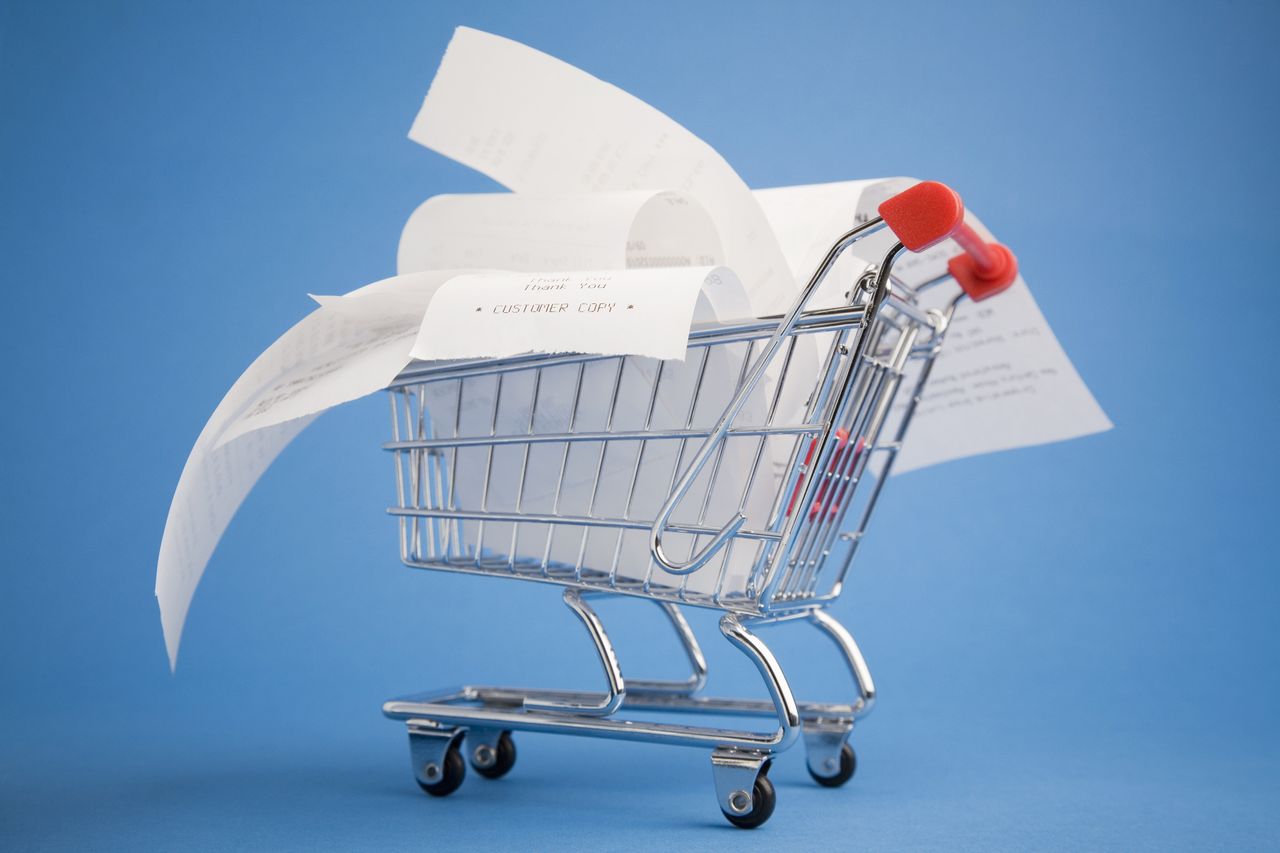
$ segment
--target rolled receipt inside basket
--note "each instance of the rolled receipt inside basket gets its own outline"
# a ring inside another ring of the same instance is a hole
[[[673,191],[633,190],[612,192],[573,193],[550,195],[527,193],[450,194],[431,197],[416,209],[403,228],[398,248],[397,269],[400,274],[430,269],[488,269],[518,271],[552,271],[714,266],[725,262],[717,227],[703,206],[687,194]]]
[[[428,306],[411,353],[416,358],[427,360],[509,356],[530,353],[577,353],[650,356],[654,358],[684,360],[697,297],[702,290],[741,290],[732,272],[724,267],[551,273],[496,273],[465,275],[451,279],[435,295]]]

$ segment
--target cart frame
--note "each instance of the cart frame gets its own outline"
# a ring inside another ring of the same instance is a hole
[[[414,776],[425,792],[442,797],[456,789],[464,776],[463,738],[474,770],[490,778],[505,774],[516,760],[511,730],[656,742],[710,749],[718,806],[735,826],[758,827],[773,813],[775,794],[766,774],[774,756],[803,739],[809,771],[819,783],[835,787],[849,780],[857,766],[849,734],[876,702],[874,681],[852,634],[825,610],[840,590],[911,421],[957,305],[967,296],[984,298],[1008,287],[1017,273],[1011,255],[1000,245],[984,243],[964,223],[959,197],[943,185],[927,183],[897,195],[872,218],[836,240],[786,315],[693,329],[689,363],[701,353],[684,425],[662,430],[651,424],[662,372],[654,379],[645,428],[631,431],[613,422],[627,356],[547,355],[408,366],[390,386],[394,437],[383,446],[396,456],[398,505],[387,510],[400,520],[401,560],[411,567],[530,580],[564,586],[563,601],[586,628],[602,665],[606,688],[596,692],[469,686],[410,695],[384,703],[384,715],[407,723]],[[600,447],[594,490],[599,490],[607,448],[625,442],[640,444],[633,466],[639,471],[651,442],[677,443],[671,486],[655,514],[638,518],[631,512],[637,473],[623,513],[593,512],[574,514],[530,510],[521,505],[533,445],[564,447],[554,507],[558,508],[571,446]],[[625,679],[613,645],[591,601],[608,595],[648,598],[662,611],[688,659],[691,674],[683,681]],[[789,622],[807,622],[836,646],[852,683],[852,698],[842,703],[798,702],[776,657],[754,631]],[[681,606],[719,609],[721,634],[755,664],[769,699],[703,697],[709,668]],[[487,477],[478,503],[467,506],[457,482],[459,453],[467,447],[487,453],[486,477],[493,474],[495,448],[518,448],[524,459],[514,508],[491,508]],[[847,305],[806,309],[850,246],[889,227],[900,240],[848,285]],[[696,424],[694,413],[713,348],[743,348],[737,385],[713,424]],[[723,478],[727,443],[754,440],[757,447],[737,514],[721,526],[706,520],[714,491]],[[952,262],[947,274],[910,288],[892,274],[894,262],[907,248],[918,252],[950,236],[966,250],[967,269]],[[535,430],[538,389],[545,370],[577,366],[578,377],[568,429]],[[602,430],[574,429],[585,366],[601,360],[618,363],[607,422]],[[826,342],[799,424],[778,415],[801,335]],[[768,524],[748,527],[745,508],[769,439],[790,441],[786,474],[772,488]],[[502,376],[532,369],[535,377],[527,430],[515,435],[498,430]],[[492,421],[487,432],[460,429],[465,382],[496,376]],[[626,716],[633,711],[756,718],[777,723],[773,730],[759,731],[653,721]],[[427,386],[457,382],[456,418],[452,435],[437,437],[431,425]],[[650,564],[642,577],[626,577],[618,565],[624,535],[646,533]],[[616,531],[617,543],[609,569],[584,565],[587,536],[600,529]],[[580,530],[583,544],[573,565],[551,560],[552,536],[563,529]],[[939,311],[920,308],[920,294],[953,278],[962,290]],[[520,557],[517,536],[531,527],[549,530],[541,557]],[[754,548],[749,571],[733,574],[732,547]],[[763,424],[740,422],[760,393],[768,413]],[[686,521],[673,520],[685,500],[693,501],[702,487],[701,511]],[[719,573],[713,587],[692,590],[687,578],[711,570]],[[673,557],[672,535],[689,540],[687,559]],[[895,416],[890,412],[911,369],[910,392]],[[486,525],[506,540],[506,549],[486,546]],[[856,506],[857,524],[844,531],[843,519]],[[691,441],[702,441],[688,464],[683,453]],[[875,484],[857,489],[869,471]],[[479,531],[465,537],[463,524]]]

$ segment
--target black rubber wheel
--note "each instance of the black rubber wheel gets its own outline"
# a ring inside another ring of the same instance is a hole
[[[812,767],[808,767],[810,774],[820,785],[833,788],[842,786],[852,778],[856,771],[857,763],[856,754],[851,746],[847,742],[842,745],[840,756],[840,766],[838,772],[830,776],[824,776],[815,772]]]
[[[766,822],[773,813],[776,805],[776,795],[774,787],[763,771],[757,778],[753,786],[752,805],[751,810],[743,814],[736,815],[727,811],[723,812],[728,821],[739,828],[752,829],[760,826]]]
[[[424,792],[432,796],[439,797],[447,796],[457,790],[464,780],[466,771],[466,763],[460,752],[460,737],[450,745],[443,759],[443,771],[440,779],[433,783],[425,783],[419,780],[418,784]]]
[[[490,779],[497,779],[507,774],[513,767],[516,761],[517,753],[510,731],[503,731],[496,745],[494,762],[487,766],[479,766],[472,755],[472,768],[483,777]]]

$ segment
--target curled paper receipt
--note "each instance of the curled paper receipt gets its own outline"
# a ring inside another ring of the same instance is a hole
[[[680,270],[607,270],[592,272],[464,275],[452,279],[436,293],[428,306],[411,354],[418,359],[450,359],[476,357],[497,357],[540,352],[572,352],[613,355],[626,354],[683,360],[698,294],[704,289],[737,287],[733,273],[724,268],[697,268]]]
[[[443,195],[430,198],[416,209],[402,230],[396,267],[401,274],[430,269],[495,269],[515,271],[543,271],[712,266],[725,262],[717,225],[699,202],[683,192],[635,190],[547,195],[527,193],[493,193],[469,195]]]

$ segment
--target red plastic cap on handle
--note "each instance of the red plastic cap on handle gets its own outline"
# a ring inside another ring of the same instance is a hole
[[[987,242],[964,222],[964,209],[962,200],[958,193],[940,182],[927,181],[920,183],[885,201],[877,208],[881,217],[907,249],[918,253],[948,238],[954,239],[966,253],[949,260],[948,271],[972,300],[979,301],[1007,290],[1017,278],[1017,261],[1012,252],[1001,244]]]
[[[939,182],[924,181],[888,199],[878,207],[879,214],[903,245],[912,252],[921,252],[950,237],[963,224],[964,208],[961,196],[949,187]]]
[[[999,243],[985,243],[991,262],[984,266],[979,264],[975,256],[967,253],[951,258],[948,263],[948,268],[951,275],[971,299],[976,302],[998,294],[1008,289],[1017,278],[1018,269],[1016,258],[1008,248]]]

